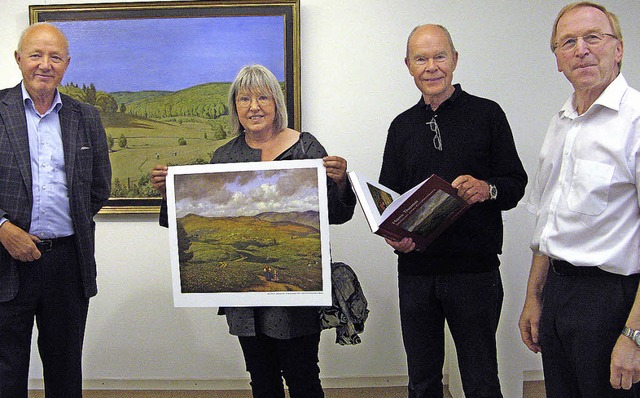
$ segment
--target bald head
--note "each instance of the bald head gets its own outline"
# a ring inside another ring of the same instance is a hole
[[[22,52],[25,42],[32,34],[37,33],[46,32],[53,37],[55,37],[60,43],[66,54],[68,55],[69,51],[69,46],[68,41],[66,37],[57,27],[50,23],[46,22],[40,22],[31,25],[24,29],[20,37],[17,48],[16,52]]]
[[[418,33],[426,32],[430,31],[439,30],[443,32],[446,36],[450,46],[451,53],[455,53],[456,51],[450,34],[448,30],[444,26],[436,24],[423,24],[425,25],[420,25],[414,28],[410,34],[407,41],[407,45],[406,56],[409,57],[409,48],[412,38]]]

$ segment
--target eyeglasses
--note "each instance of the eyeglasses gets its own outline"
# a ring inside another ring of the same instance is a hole
[[[271,104],[273,97],[266,95],[253,96],[245,95],[241,95],[236,97],[236,102],[239,107],[247,108],[251,106],[252,100],[255,99],[260,107],[265,106]]]
[[[430,126],[431,131],[435,132],[435,135],[433,139],[434,148],[440,151],[442,151],[442,140],[440,131],[434,115],[428,123],[425,123]]]
[[[582,36],[572,37],[568,37],[564,38],[559,42],[555,44],[554,50],[559,48],[562,51],[567,52],[572,51],[576,48],[579,37],[583,40],[587,46],[591,47],[595,47],[601,44],[607,36],[618,40],[618,37],[612,34],[596,32],[592,32]]]

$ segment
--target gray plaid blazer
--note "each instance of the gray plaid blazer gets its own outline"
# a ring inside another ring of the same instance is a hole
[[[107,201],[110,195],[111,169],[105,131],[101,123],[97,109],[87,104],[79,102],[62,94],[62,107],[59,113],[64,151],[71,215],[74,225],[77,254],[86,298],[97,294],[96,278],[94,216]],[[18,84],[15,88],[0,90],[0,214],[25,231],[29,231],[32,205],[32,179],[26,119],[21,89]],[[0,246],[0,302],[9,301],[17,294],[19,287],[16,259],[12,259],[7,250]]]

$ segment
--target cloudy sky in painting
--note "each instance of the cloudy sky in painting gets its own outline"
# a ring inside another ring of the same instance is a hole
[[[284,16],[227,16],[221,17],[187,18],[158,18],[111,20],[65,21],[53,22],[67,35],[70,45],[71,63],[64,77],[63,84],[71,82],[80,85],[94,83],[97,89],[106,92],[155,90],[176,91],[204,83],[219,82],[231,82],[241,67],[250,64],[259,63],[270,69],[280,81],[284,81],[285,37]]]
[[[176,210],[176,216],[180,218],[190,213],[208,217],[241,216],[252,216],[265,212],[318,211],[318,184],[316,168],[296,168],[292,169],[221,172],[213,173],[191,174],[178,174],[174,176],[174,186]]]

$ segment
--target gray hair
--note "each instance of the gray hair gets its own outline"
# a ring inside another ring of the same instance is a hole
[[[235,99],[239,92],[244,92],[266,94],[272,96],[275,102],[275,111],[274,126],[276,131],[280,131],[286,128],[288,124],[288,116],[283,92],[279,82],[273,73],[264,66],[255,64],[243,67],[238,73],[230,87],[228,97],[229,121],[232,135],[241,133],[244,129],[239,120]]]

